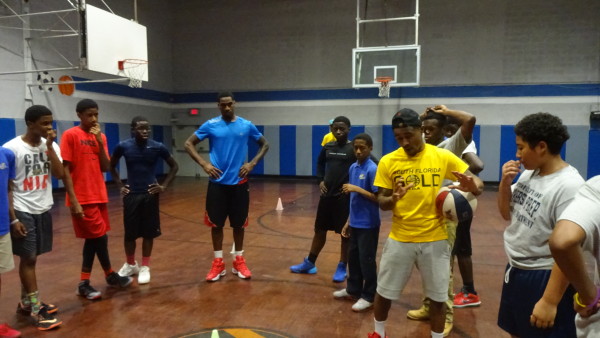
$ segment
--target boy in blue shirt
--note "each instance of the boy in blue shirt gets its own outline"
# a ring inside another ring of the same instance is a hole
[[[205,278],[210,283],[218,280],[226,274],[222,248],[223,238],[223,228],[227,217],[233,230],[234,246],[235,246],[232,273],[243,279],[251,279],[251,274],[242,255],[245,228],[248,224],[249,198],[248,175],[265,155],[269,148],[268,141],[251,122],[235,114],[235,101],[232,92],[223,92],[218,94],[218,107],[222,115],[211,119],[199,127],[197,131],[188,138],[185,143],[185,149],[195,162],[199,164],[209,176],[210,180],[207,191],[206,203],[205,224],[211,228],[211,234],[214,253],[214,258],[211,269]],[[203,159],[196,150],[195,146],[204,139],[209,139],[210,151],[210,162]],[[248,144],[250,140],[259,144],[259,149],[254,158],[247,162]]]
[[[353,141],[353,147],[357,162],[351,165],[349,172],[349,183],[343,184],[343,192],[350,195],[350,218],[342,230],[342,236],[350,239],[348,253],[348,261],[349,273],[346,289],[338,290],[333,293],[334,298],[350,298],[359,300],[352,306],[352,310],[357,312],[366,310],[373,305],[377,284],[376,257],[380,226],[380,219],[377,195],[378,188],[373,185],[378,165],[370,157],[373,144],[372,139],[368,134],[362,133],[356,136]]]
[[[163,192],[174,178],[179,166],[164,144],[150,139],[151,127],[148,119],[142,116],[137,116],[132,119],[131,126],[133,137],[119,143],[114,150],[110,161],[112,178],[117,184],[123,197],[125,237],[124,235],[124,243],[126,262],[118,272],[120,276],[127,276],[138,275],[138,284],[146,284],[150,282],[150,259],[153,247],[153,239],[161,235],[159,208],[159,194]],[[159,185],[155,175],[156,166],[160,161],[164,161],[169,165],[170,169],[164,180]],[[125,158],[128,176],[127,185],[121,181],[117,166],[121,157]],[[140,267],[135,259],[136,239],[143,237],[142,248],[142,263]]]

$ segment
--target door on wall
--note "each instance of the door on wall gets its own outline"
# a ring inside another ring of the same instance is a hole
[[[186,140],[197,130],[198,126],[173,126],[173,155],[178,163],[179,165],[179,170],[176,176],[201,177],[209,177],[200,166],[194,161],[191,158],[187,153],[184,145]],[[210,161],[208,152],[209,148],[207,139],[197,145],[196,149],[206,161]]]

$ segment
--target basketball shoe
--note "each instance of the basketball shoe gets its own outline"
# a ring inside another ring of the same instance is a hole
[[[132,265],[125,262],[121,269],[118,272],[119,275],[124,277],[125,276],[130,276],[138,274],[140,270],[140,268],[136,260],[135,264]]]
[[[315,274],[317,273],[317,269],[315,265],[307,259],[309,258],[307,257],[305,258],[304,258],[303,262],[299,264],[291,266],[290,268],[291,272],[296,273],[311,274]]]
[[[80,296],[87,298],[89,300],[95,300],[101,298],[101,292],[92,287],[89,280],[84,280],[79,283],[76,293]]]
[[[222,258],[215,258],[212,263],[212,264],[211,268],[209,272],[206,276],[206,281],[216,281],[226,274],[225,266]]]
[[[233,264],[232,273],[237,274],[239,278],[246,279],[252,278],[251,277],[251,272],[248,268],[245,261],[244,257],[240,255],[236,255]]]
[[[21,336],[21,332],[16,330],[12,328],[6,323],[0,325],[0,337],[13,338],[19,337]]]
[[[475,307],[480,305],[481,303],[479,296],[476,294],[470,293],[466,290],[463,288],[460,293],[457,294],[454,298],[453,307],[457,308],[470,307]]]

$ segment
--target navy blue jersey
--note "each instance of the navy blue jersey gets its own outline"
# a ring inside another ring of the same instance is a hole
[[[121,142],[117,145],[113,153],[113,157],[124,157],[126,162],[128,179],[127,182],[131,193],[147,193],[150,184],[157,183],[155,173],[156,167],[161,159],[166,161],[171,155],[166,147],[162,143],[149,139],[145,143],[139,144],[132,138]]]

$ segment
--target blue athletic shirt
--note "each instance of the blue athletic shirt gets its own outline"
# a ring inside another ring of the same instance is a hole
[[[10,150],[0,146],[0,236],[7,234],[10,230],[9,206],[8,193],[8,188],[9,180],[14,180],[16,176],[15,163],[15,154]]]
[[[248,150],[248,144],[249,138],[256,142],[263,136],[251,122],[236,115],[235,121],[229,122],[224,121],[220,115],[209,120],[200,126],[195,134],[199,140],[209,139],[210,157],[211,164],[223,172],[220,178],[216,179],[209,178],[213,182],[226,185],[238,185],[242,180],[239,176],[239,170],[246,161]]]
[[[124,157],[126,162],[128,178],[127,181],[131,193],[138,194],[148,192],[148,186],[153,183],[157,183],[155,173],[156,167],[160,159],[166,160],[172,156],[166,147],[162,143],[149,139],[143,144],[138,144],[134,138],[130,138],[119,143],[114,150],[113,156]]]
[[[349,226],[357,228],[376,228],[380,226],[380,220],[379,207],[378,203],[368,199],[359,193],[355,192],[350,192],[350,215]],[[362,165],[357,162],[351,165],[349,172],[349,183],[357,186],[369,192],[376,193],[379,187],[373,185],[378,166],[368,157]]]

